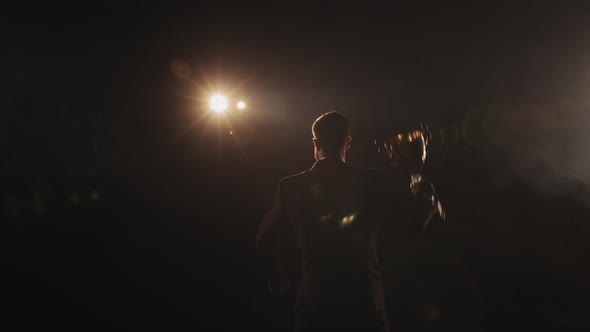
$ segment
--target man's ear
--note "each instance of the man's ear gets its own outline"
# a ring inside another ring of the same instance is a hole
[[[319,142],[316,138],[312,138],[315,149],[318,151],[320,150],[320,146]]]

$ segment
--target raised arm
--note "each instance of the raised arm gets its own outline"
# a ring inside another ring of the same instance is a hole
[[[378,178],[380,190],[380,197],[378,201],[385,213],[389,214],[388,219],[400,220],[400,218],[404,220],[401,225],[407,225],[407,231],[417,236],[428,229],[435,221],[440,222],[445,220],[445,213],[440,200],[431,181],[418,172],[410,172],[400,169],[385,168],[380,170]]]
[[[422,231],[426,230],[433,220],[438,219],[441,221],[445,221],[445,212],[441,202],[437,194],[433,183],[424,177],[419,172],[415,172],[410,175],[410,190],[416,202],[416,208],[415,215],[421,226]]]

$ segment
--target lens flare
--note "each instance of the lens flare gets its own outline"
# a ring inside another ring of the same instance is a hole
[[[211,97],[209,101],[210,107],[214,112],[220,113],[224,112],[227,109],[228,105],[228,98],[220,94],[216,94]]]
[[[247,107],[246,106],[245,102],[241,101],[239,101],[236,106],[237,106],[238,109],[243,110]]]
[[[339,221],[340,226],[343,227],[349,226],[349,225],[353,223],[357,216],[357,214],[358,213],[354,212],[344,217]]]

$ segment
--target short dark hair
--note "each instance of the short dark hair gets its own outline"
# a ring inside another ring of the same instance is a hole
[[[312,126],[312,131],[313,135],[319,142],[322,148],[331,153],[339,150],[343,145],[349,133],[349,126],[348,119],[340,113],[332,111],[334,112],[329,112],[322,115],[315,120]]]

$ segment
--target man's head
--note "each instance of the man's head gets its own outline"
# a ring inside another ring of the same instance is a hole
[[[312,126],[312,130],[314,146],[314,154],[317,161],[326,157],[336,157],[345,161],[346,153],[350,147],[351,139],[349,132],[349,126],[347,118],[343,115],[337,112],[330,112],[322,115],[315,120]]]

